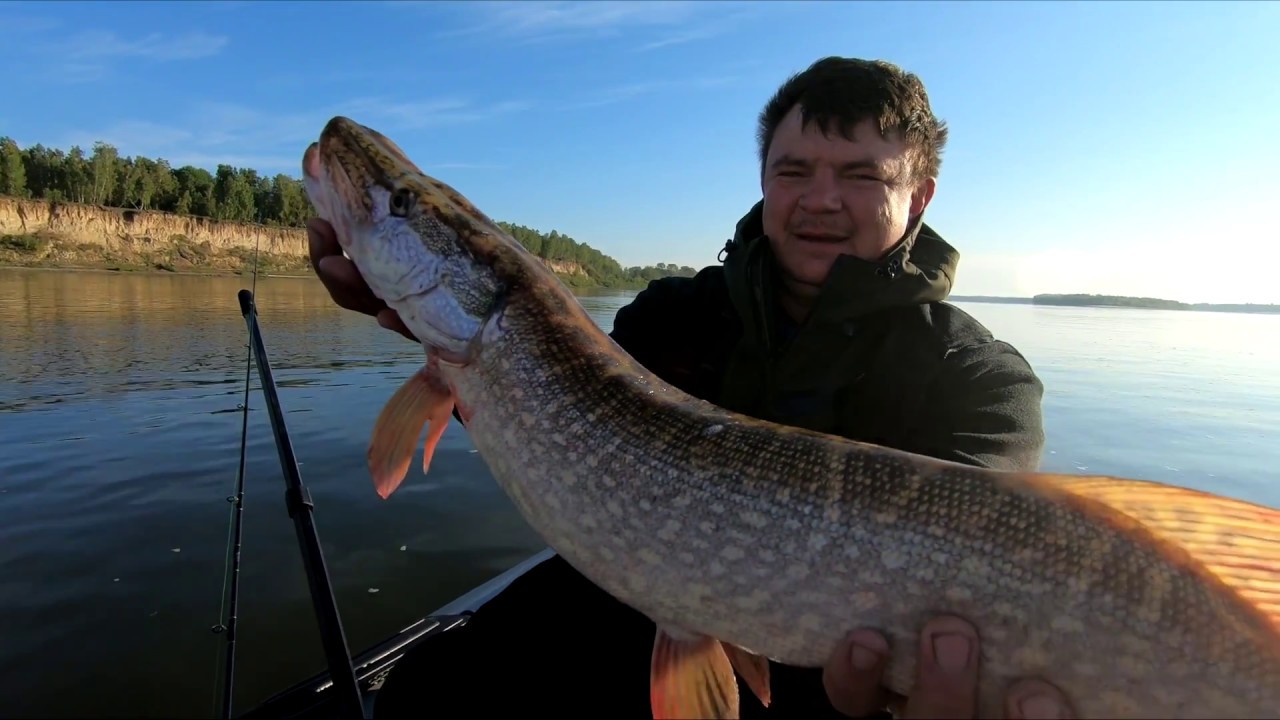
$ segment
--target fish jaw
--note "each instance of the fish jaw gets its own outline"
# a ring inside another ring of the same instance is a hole
[[[494,333],[499,324],[490,322],[500,315],[503,288],[494,273],[461,242],[454,225],[441,217],[449,211],[439,188],[423,184],[430,181],[391,141],[375,131],[339,115],[326,123],[319,140],[305,149],[302,162],[304,187],[319,216],[334,226],[339,242],[375,295],[397,312],[409,330],[446,363],[465,364],[474,356],[486,326]]]

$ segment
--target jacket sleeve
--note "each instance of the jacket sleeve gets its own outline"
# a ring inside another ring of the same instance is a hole
[[[924,406],[932,418],[919,441],[924,454],[946,460],[999,470],[1034,471],[1038,468],[1045,442],[1042,411],[1043,385],[1023,356],[1008,343],[994,341],[956,351],[944,361],[942,369],[929,385]]]

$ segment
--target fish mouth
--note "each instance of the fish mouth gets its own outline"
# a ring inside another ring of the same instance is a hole
[[[336,233],[339,243],[345,251],[349,252],[359,229],[358,224],[371,225],[372,208],[367,194],[360,191],[358,184],[350,175],[346,163],[334,161],[326,163],[326,155],[331,156],[332,148],[327,154],[323,136],[321,140],[310,144],[304,152],[302,165],[304,186],[308,197],[320,216],[342,231]]]
[[[336,119],[326,126],[318,141],[309,144],[302,155],[303,185],[319,217],[333,225],[339,244],[377,297],[397,312],[404,323],[426,348],[448,364],[466,364],[477,327],[451,327],[447,319],[458,316],[455,298],[443,281],[440,258],[427,252],[419,240],[407,241],[405,235],[387,229],[386,195],[390,192],[379,164],[360,144],[346,136],[351,128]]]
[[[318,179],[323,173],[323,168],[320,158],[320,145],[319,141],[314,141],[305,149],[303,157],[303,169],[304,177],[314,179]]]

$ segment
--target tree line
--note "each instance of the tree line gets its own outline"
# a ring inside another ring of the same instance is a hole
[[[1071,306],[1101,306],[1184,310],[1192,308],[1190,304],[1172,300],[1142,297],[1090,294],[1038,294],[1032,297],[1033,304]]]
[[[0,137],[0,195],[204,216],[218,220],[300,228],[315,213],[300,179],[281,173],[268,178],[251,169],[219,163],[214,172],[190,165],[174,168],[164,159],[121,155],[114,145],[96,141],[88,153],[78,145],[66,151],[37,144],[22,148],[10,137]],[[691,276],[696,272],[692,267],[661,263],[655,266],[623,268],[614,258],[555,230],[546,233],[523,226],[500,221],[500,225],[535,255],[550,261],[578,263],[592,283],[606,286],[633,285],[669,275]]]

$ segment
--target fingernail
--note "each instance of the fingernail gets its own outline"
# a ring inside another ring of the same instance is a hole
[[[1018,707],[1021,717],[1027,720],[1055,720],[1062,717],[1063,706],[1053,695],[1043,694],[1035,694],[1022,699],[1018,703]]]
[[[953,633],[945,633],[932,636],[932,643],[935,659],[939,667],[945,672],[952,674],[957,674],[965,671],[969,663],[970,649],[970,639],[964,635]]]
[[[871,649],[860,645],[853,645],[851,653],[851,661],[854,668],[860,670],[869,670],[875,667],[879,661],[880,655]]]
[[[848,637],[851,642],[850,658],[852,666],[857,670],[870,670],[876,667],[889,652],[887,641],[877,633],[869,630],[856,630]]]

